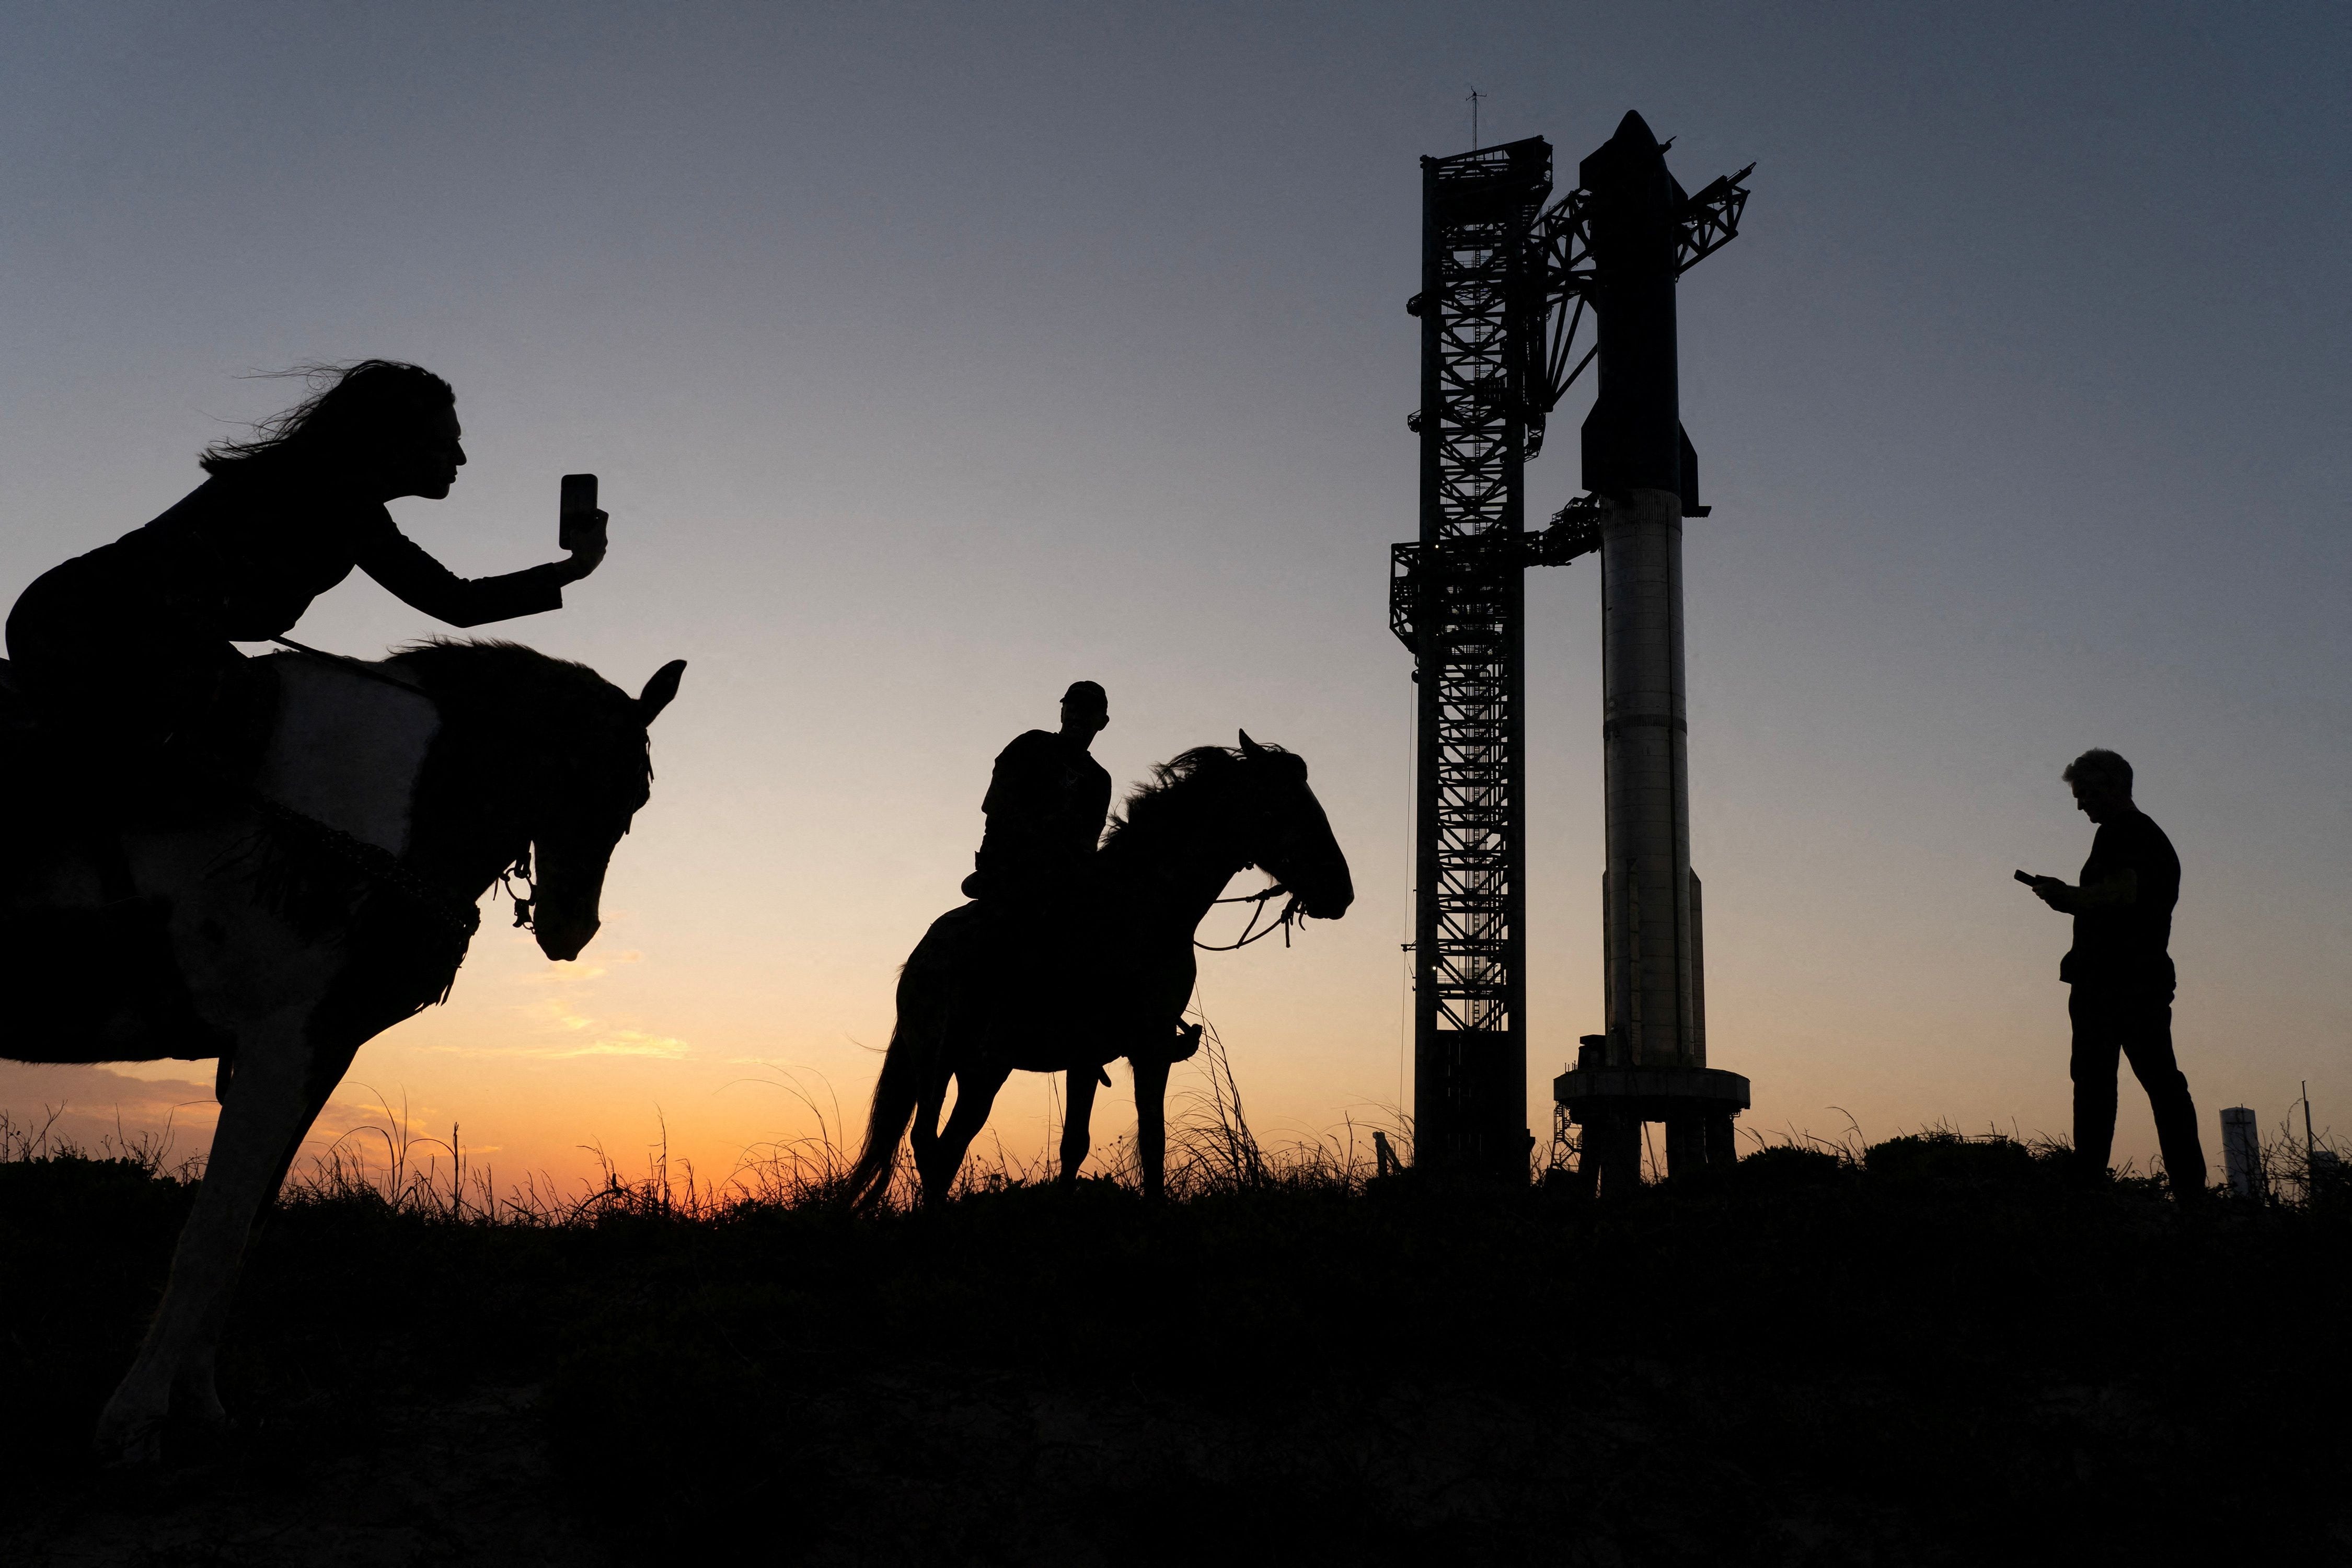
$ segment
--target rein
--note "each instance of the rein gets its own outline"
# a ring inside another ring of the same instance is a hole
[[[1286,888],[1278,883],[1256,894],[1212,900],[1212,906],[1246,902],[1255,906],[1242,938],[1234,943],[1223,945],[1203,943],[1195,939],[1192,945],[1202,951],[1217,952],[1236,951],[1279,931],[1283,933],[1286,949],[1290,945],[1291,926],[1299,918],[1300,900],[1295,893],[1274,924],[1258,929],[1258,921],[1265,913],[1267,901],[1289,892]]]
[[[479,910],[425,879],[388,851],[256,793],[251,795],[252,804],[265,816],[282,827],[287,827],[373,881],[399,891],[436,922],[448,930],[463,948],[479,928]]]

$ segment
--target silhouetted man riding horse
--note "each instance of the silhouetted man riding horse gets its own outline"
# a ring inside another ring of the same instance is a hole
[[[1075,681],[1063,695],[1059,731],[1031,730],[1015,738],[997,757],[982,807],[987,821],[982,844],[961,889],[989,919],[987,987],[1034,984],[1031,971],[1040,961],[1067,963],[1064,946],[1052,936],[1059,911],[1087,909],[1096,853],[1108,817],[1112,786],[1108,773],[1089,755],[1093,740],[1108,723],[1107,693],[1098,683]],[[1068,1005],[1043,1016],[1036,1026],[1052,1034],[1056,1017],[1078,1037],[1103,1027],[1100,998],[1089,990],[1089,973],[1076,973],[1048,980],[1037,992]],[[1172,1019],[1165,1060],[1185,1060],[1197,1049],[1202,1030]],[[1128,1040],[1120,1055],[1153,1048],[1143,1040]]]
[[[384,503],[402,497],[446,498],[466,458],[450,384],[415,365],[372,359],[339,371],[313,372],[315,395],[261,426],[255,440],[214,446],[200,459],[209,479],[153,521],[43,574],[20,595],[5,625],[13,678],[61,751],[59,760],[85,799],[116,819],[203,816],[220,807],[250,770],[271,725],[274,693],[264,665],[241,657],[232,643],[276,638],[290,631],[313,600],[359,568],[415,609],[461,627],[560,608],[562,586],[593,572],[605,552],[601,512],[592,540],[565,560],[478,581],[457,577],[397,531]]]

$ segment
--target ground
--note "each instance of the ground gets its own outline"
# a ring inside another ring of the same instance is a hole
[[[175,1433],[171,1464],[129,1474],[93,1464],[86,1437],[156,1298],[187,1189],[133,1163],[56,1158],[0,1163],[0,1370],[12,1410],[0,1452],[0,1562],[36,1563],[582,1563],[752,1559],[823,1564],[1516,1561],[1581,1564],[2352,1561],[2344,1310],[2352,1205],[2220,1204],[2186,1215],[2145,1183],[2080,1192],[2018,1145],[1938,1138],[1878,1145],[1865,1162],[1782,1151],[1613,1204],[1398,1178],[1239,1183],[1154,1208],[1114,1184],[979,1191],[935,1213],[856,1217],[816,1200],[691,1215],[622,1202],[563,1226],[457,1222],[350,1193],[281,1205],[253,1250],[223,1359],[223,1389],[241,1425],[226,1442]]]

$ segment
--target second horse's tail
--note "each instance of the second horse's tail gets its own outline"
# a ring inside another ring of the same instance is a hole
[[[898,1149],[919,1106],[920,1070],[903,1023],[895,1027],[874,1092],[863,1148],[847,1178],[847,1194],[854,1206],[864,1208],[875,1205],[887,1193],[897,1160]]]

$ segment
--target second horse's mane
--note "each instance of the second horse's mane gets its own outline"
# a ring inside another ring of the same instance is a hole
[[[1135,786],[1112,818],[1102,847],[1108,848],[1130,831],[1159,826],[1201,800],[1245,761],[1238,749],[1206,744],[1187,751],[1166,762],[1153,764],[1151,781]],[[1260,749],[1267,753],[1286,754],[1280,746],[1265,745]]]

